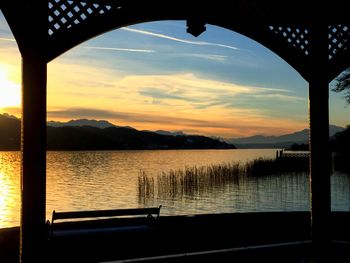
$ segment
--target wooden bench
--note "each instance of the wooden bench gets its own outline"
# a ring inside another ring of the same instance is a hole
[[[98,222],[100,218],[109,219],[131,216],[135,217],[145,215],[148,222],[153,222],[159,218],[161,206],[158,207],[142,208],[129,208],[125,209],[105,210],[78,211],[66,212],[56,212],[54,209],[52,216],[52,222],[47,221],[49,232],[49,236],[53,236],[56,229],[54,224],[58,221],[65,222],[74,222],[78,227],[80,221],[76,219],[90,219],[95,221],[93,222]],[[107,228],[102,229],[97,228],[93,229],[90,228],[85,230],[86,233],[91,232],[106,231]],[[66,233],[72,233],[76,232],[82,233],[84,230],[80,229],[75,231],[70,228]],[[118,226],[113,227],[114,230],[118,229]],[[107,229],[111,230],[112,228],[110,227]]]

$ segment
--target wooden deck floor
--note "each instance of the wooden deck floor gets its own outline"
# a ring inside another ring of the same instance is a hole
[[[270,262],[300,262],[307,255],[310,236],[310,212],[273,212],[271,213],[215,214],[207,215],[185,216],[161,216],[157,224],[143,228],[139,228],[145,223],[140,219],[106,220],[57,224],[59,234],[48,240],[47,247],[42,249],[48,262],[173,262],[190,262],[210,259],[217,262],[223,262],[235,260],[235,262],[261,262],[261,259],[266,259]],[[350,262],[349,244],[350,238],[350,212],[332,212],[332,239],[338,241],[334,243],[333,251],[335,262],[341,263]],[[19,228],[0,230],[0,262],[17,262],[18,250]]]

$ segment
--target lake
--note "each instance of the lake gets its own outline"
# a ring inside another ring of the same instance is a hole
[[[307,173],[275,175],[253,178],[248,177],[238,181],[211,185],[209,181],[200,191],[189,191],[173,194],[160,186],[157,192],[147,193],[140,193],[139,182],[139,175],[144,172],[156,182],[162,172],[167,172],[172,169],[182,169],[188,167],[237,162],[243,163],[261,157],[274,158],[277,150],[271,149],[242,149],[238,150],[177,150],[111,151],[47,152],[47,218],[50,219],[53,210],[62,211],[100,209],[112,209],[134,207],[157,206],[162,205],[161,215],[192,214],[232,212],[265,211],[304,211],[310,209],[309,196],[309,181]],[[20,152],[0,152],[0,228],[19,225],[20,209]],[[332,210],[350,211],[350,176],[336,172],[331,176],[332,190]]]

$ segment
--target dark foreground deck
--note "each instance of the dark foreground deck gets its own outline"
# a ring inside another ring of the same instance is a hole
[[[46,262],[88,262],[121,261],[139,258],[138,262],[196,262],[201,260],[221,262],[236,260],[235,262],[266,262],[291,262],[301,262],[303,258],[308,256],[310,245],[310,212],[270,212],[266,213],[218,214],[187,216],[161,216],[157,222],[149,224],[140,218],[115,219],[57,224],[54,236],[48,240],[46,247],[43,247],[43,255],[47,258]],[[332,262],[350,262],[350,223],[350,212],[332,212]],[[19,228],[0,229],[0,262],[18,262]]]

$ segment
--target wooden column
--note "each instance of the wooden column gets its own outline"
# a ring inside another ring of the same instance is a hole
[[[47,65],[45,61],[37,56],[24,56],[22,62],[22,114],[21,147],[22,156],[21,179],[21,197],[22,201],[21,212],[21,249],[20,258],[22,263],[33,262],[43,262],[42,257],[45,251],[46,239],[45,219],[46,207],[46,91]]]
[[[310,52],[312,63],[311,75],[309,83],[309,105],[310,127],[310,148],[311,152],[310,163],[311,203],[311,219],[312,229],[313,255],[316,262],[327,262],[330,248],[330,218],[331,206],[330,183],[331,163],[329,141],[329,113],[328,60],[328,26],[320,20],[314,22],[311,28],[311,36],[310,43],[311,47]]]
[[[12,29],[16,37],[22,57],[22,105],[21,128],[21,215],[20,242],[20,262],[24,263],[41,262],[47,262],[45,256],[47,241],[45,220],[46,222],[46,94],[47,72],[46,54],[48,29],[47,25],[48,21],[48,4],[47,0],[28,1],[22,0],[13,1],[14,5],[8,14],[12,22]]]

